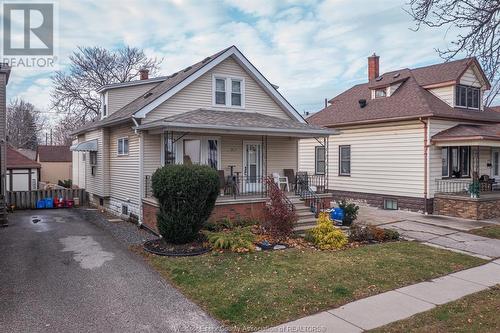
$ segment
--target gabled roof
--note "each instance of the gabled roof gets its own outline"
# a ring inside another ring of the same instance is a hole
[[[438,117],[473,121],[500,122],[500,113],[492,111],[489,107],[481,111],[452,107],[428,91],[424,86],[437,83],[442,80],[447,83],[452,77],[455,83],[469,66],[477,63],[473,57],[461,60],[414,69],[403,69],[382,74],[380,81],[374,80],[367,83],[357,85],[349,89],[330,100],[330,105],[307,119],[309,123],[331,127],[356,123],[366,123],[393,120],[415,119],[421,117]],[[403,81],[400,87],[389,97],[373,99],[371,97],[371,90],[379,86],[385,86]],[[366,100],[366,106],[361,108],[358,102],[362,99]],[[394,77],[396,73],[400,73],[399,77]]]
[[[151,129],[164,128],[168,127],[211,130],[221,131],[244,132],[250,133],[254,132],[284,135],[284,134],[305,136],[310,137],[336,134],[334,130],[289,120],[283,119],[254,112],[246,112],[224,111],[208,109],[197,109],[138,126],[137,129]]]
[[[72,155],[69,146],[44,145],[39,145],[37,150],[38,158],[39,162],[72,162]]]
[[[143,95],[139,97],[104,119],[90,123],[75,131],[74,135],[90,129],[107,126],[126,121],[131,121],[133,117],[137,119],[144,118],[151,111],[172,96],[195,80],[226,59],[231,57],[239,63],[283,109],[287,111],[292,118],[300,122],[306,122],[300,114],[278,91],[275,86],[270,83],[248,60],[235,46],[231,46],[216,53],[180,71],[168,76],[166,80],[152,88]]]
[[[11,146],[7,146],[6,167],[8,169],[18,169],[35,168],[39,168],[42,166],[37,162],[30,159],[24,155],[19,152]]]
[[[433,142],[442,142],[460,140],[487,140],[500,141],[500,124],[467,125],[463,125],[461,124],[448,129],[438,133],[433,136],[432,139]]]

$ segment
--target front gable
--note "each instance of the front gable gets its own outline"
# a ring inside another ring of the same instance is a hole
[[[225,111],[255,112],[284,119],[293,119],[281,106],[277,104],[265,90],[231,57],[229,57],[181,90],[154,109],[143,119],[143,123],[150,122],[181,113],[201,108]],[[238,78],[242,80],[243,90],[243,99],[241,107],[217,106],[214,102],[214,83],[215,79],[220,77]]]

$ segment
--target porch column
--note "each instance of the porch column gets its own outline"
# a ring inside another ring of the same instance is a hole
[[[324,183],[325,187],[324,190],[326,194],[326,192],[328,188],[329,168],[329,146],[328,148],[329,141],[329,137],[325,137],[324,140],[325,156],[325,178]]]
[[[480,172],[480,146],[474,146],[471,148],[472,152],[472,180],[474,181],[478,181],[480,176],[479,174]]]

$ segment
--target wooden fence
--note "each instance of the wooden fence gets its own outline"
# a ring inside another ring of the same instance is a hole
[[[14,205],[16,209],[32,209],[36,208],[36,204],[38,200],[48,198],[53,198],[57,197],[65,199],[73,200],[75,198],[79,198],[79,202],[80,206],[87,204],[87,194],[84,189],[51,189],[47,190],[19,191],[6,191],[6,199],[7,205]]]

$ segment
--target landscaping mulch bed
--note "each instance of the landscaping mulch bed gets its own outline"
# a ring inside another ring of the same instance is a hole
[[[190,243],[184,244],[176,244],[168,243],[163,239],[154,239],[144,243],[144,250],[150,253],[163,256],[194,256],[203,254],[209,252],[211,249],[209,245],[201,239],[195,241]]]

